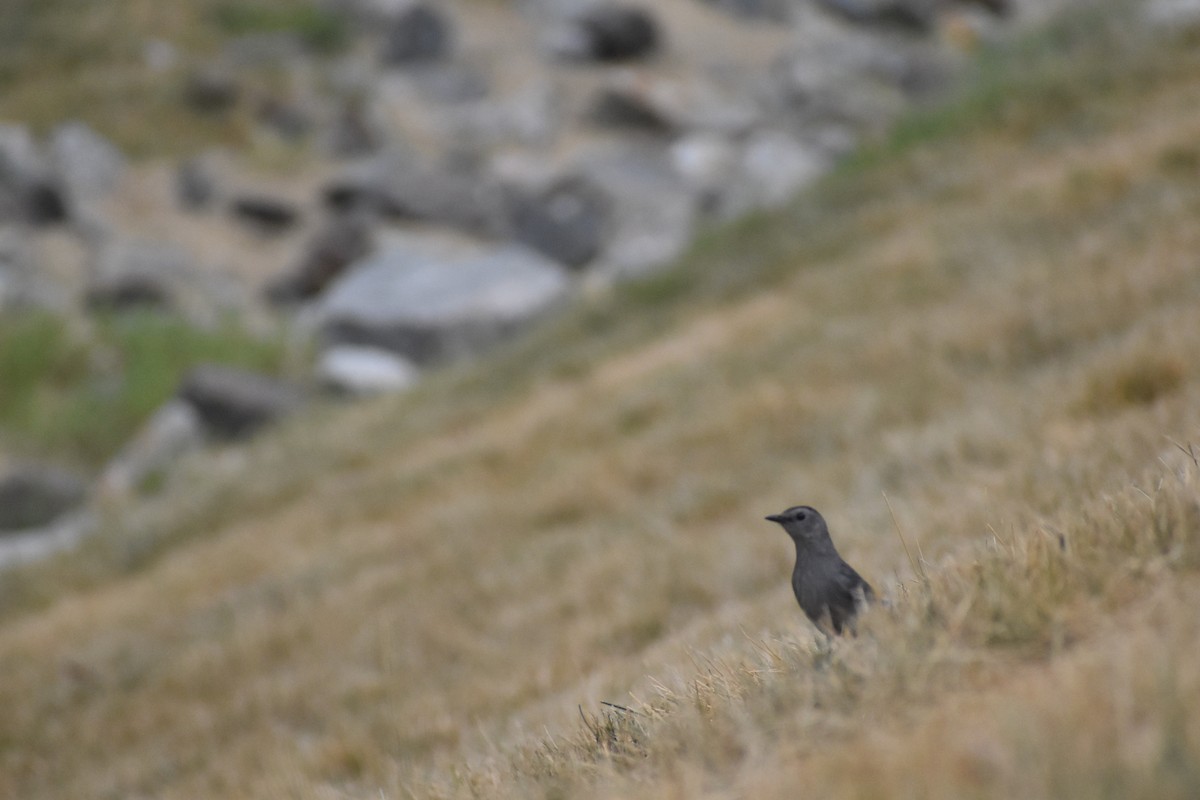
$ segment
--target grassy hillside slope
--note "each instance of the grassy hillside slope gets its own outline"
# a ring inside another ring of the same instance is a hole
[[[709,238],[675,273],[602,296],[493,361],[442,375],[408,397],[302,418],[243,453],[216,453],[193,461],[155,504],[116,521],[80,553],[0,579],[0,796],[31,797],[947,797],[1193,797],[1200,793],[1200,622],[1200,469],[1190,448],[1200,429],[1200,53],[1191,41],[1150,36],[1116,12],[1078,20],[990,60],[962,100],[919,118],[781,217],[753,219]],[[789,594],[790,542],[761,517],[801,501],[823,509],[845,556],[893,602],[869,615],[857,640],[817,643]]]

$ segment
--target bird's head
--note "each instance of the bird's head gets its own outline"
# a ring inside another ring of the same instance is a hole
[[[810,506],[793,506],[782,513],[766,516],[766,520],[777,523],[797,542],[814,542],[828,539],[829,535],[826,523],[820,513]]]

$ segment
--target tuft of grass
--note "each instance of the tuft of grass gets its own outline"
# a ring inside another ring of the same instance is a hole
[[[194,0],[184,3],[163,3],[158,0],[116,0],[82,5],[64,0],[5,0],[0,28],[0,119],[27,124],[41,135],[70,118],[84,121],[114,141],[125,152],[136,157],[185,154],[215,144],[242,147],[252,144],[253,125],[248,107],[226,115],[198,115],[185,105],[183,87],[188,69],[216,52],[230,36],[249,33],[292,32],[318,54],[329,54],[343,47],[347,34],[337,13],[307,0],[256,0],[250,3],[234,3],[227,0]],[[144,64],[146,43],[156,40],[168,43],[179,53],[179,64],[158,73]],[[246,71],[240,76],[249,87],[268,87],[278,82],[269,68]]]

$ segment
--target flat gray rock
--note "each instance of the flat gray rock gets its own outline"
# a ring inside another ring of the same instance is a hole
[[[569,282],[562,270],[545,258],[519,245],[487,247],[460,239],[428,236],[410,236],[382,248],[375,256],[357,266],[331,286],[317,310],[326,339],[332,343],[376,346],[397,352],[419,364],[428,364],[479,353],[544,313],[567,294]]]

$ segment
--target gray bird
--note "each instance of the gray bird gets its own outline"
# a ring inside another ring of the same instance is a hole
[[[766,520],[780,524],[795,542],[797,555],[792,577],[792,587],[801,608],[815,625],[828,635],[830,631],[839,635],[847,628],[853,629],[854,619],[868,603],[874,600],[874,592],[869,584],[841,558],[832,541],[824,518],[811,506],[795,506],[779,514],[767,516]]]

